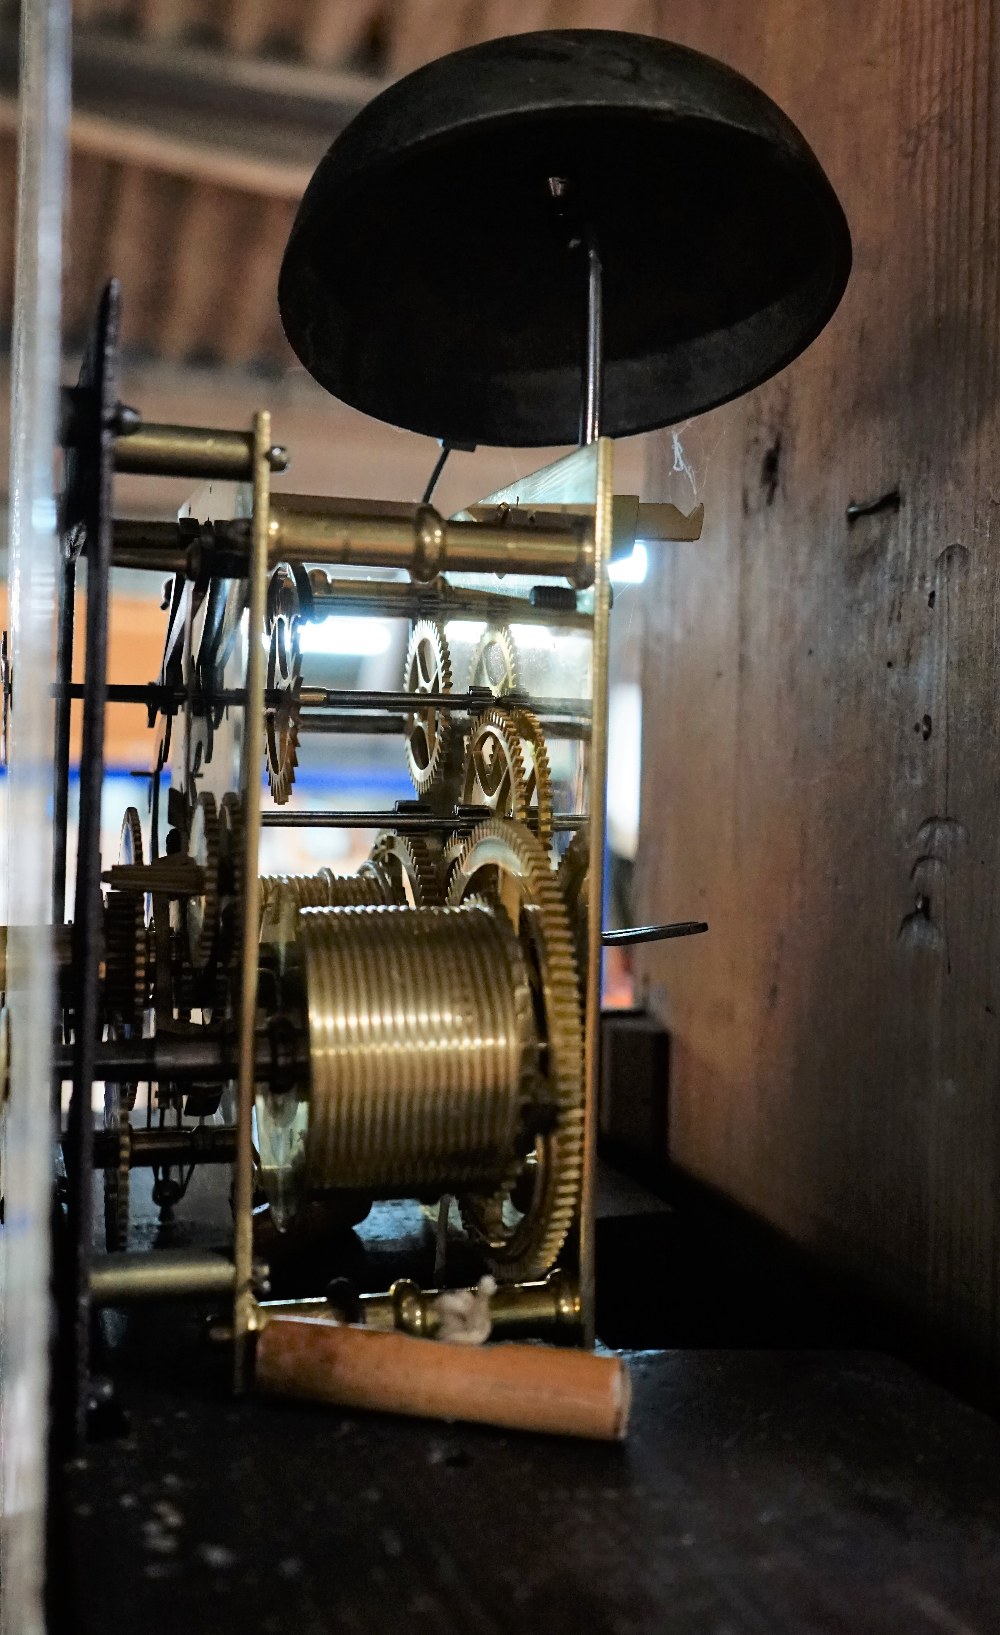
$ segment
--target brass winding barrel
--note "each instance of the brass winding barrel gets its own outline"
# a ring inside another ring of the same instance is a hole
[[[476,902],[457,908],[376,907],[304,910],[298,925],[308,1008],[311,1079],[304,1174],[308,1187],[390,1191],[407,1188],[438,1191],[495,1186],[515,1161],[522,1124],[522,1108],[537,1061],[537,1043],[527,973],[520,947],[505,917]]]
[[[338,875],[326,867],[313,874],[261,876],[260,899],[262,913],[279,894],[291,900],[297,909],[328,907],[340,907],[390,904],[393,900],[390,882],[375,868],[364,867],[355,875]]]

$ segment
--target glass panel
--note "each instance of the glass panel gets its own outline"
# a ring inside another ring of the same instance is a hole
[[[518,684],[529,694],[544,725],[553,776],[553,811],[577,819],[573,829],[556,827],[554,854],[561,859],[571,847],[586,847],[588,855],[579,908],[587,917],[585,1001],[584,1014],[586,1101],[584,1170],[580,1222],[578,1275],[586,1341],[594,1342],[594,1283],[593,1201],[596,1122],[605,831],[608,622],[610,606],[607,575],[612,539],[613,442],[602,437],[549,466],[520,479],[460,514],[462,518],[491,522],[508,509],[527,522],[533,512],[590,515],[595,524],[595,587],[576,596],[576,618],[571,622],[565,617],[526,627],[512,620],[523,651],[524,673]],[[452,575],[452,582],[545,603],[538,578]],[[552,719],[545,713],[545,701],[565,713]],[[573,728],[584,729],[576,739],[564,736]],[[567,870],[569,890],[578,871]],[[576,841],[573,832],[590,837]],[[585,958],[578,940],[578,957]]]
[[[13,695],[5,843],[6,904],[10,926],[7,985],[11,1048],[10,1097],[4,1113],[2,1269],[2,1538],[0,1628],[12,1635],[34,1635],[43,1628],[44,1518],[49,1332],[49,1227],[53,1149],[50,1060],[52,1013],[50,937],[53,736],[54,618],[58,556],[53,471],[58,412],[62,213],[69,93],[69,0],[22,6],[20,173],[12,376],[11,508],[8,561]]]

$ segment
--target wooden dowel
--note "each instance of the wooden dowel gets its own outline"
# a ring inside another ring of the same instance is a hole
[[[631,1391],[629,1374],[622,1359],[562,1348],[512,1344],[477,1347],[455,1346],[396,1333],[383,1333],[306,1318],[270,1319],[257,1339],[256,1386],[265,1393],[324,1401],[343,1406],[431,1418],[477,1422],[508,1428],[604,1440],[623,1440],[627,1430]]]

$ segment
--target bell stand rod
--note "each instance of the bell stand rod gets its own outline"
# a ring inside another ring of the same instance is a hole
[[[592,226],[588,226],[582,241],[587,260],[587,312],[583,399],[581,407],[580,441],[582,445],[590,445],[597,441],[600,431],[603,391],[603,270],[596,234]]]
[[[580,440],[585,445],[593,444],[599,436],[603,387],[603,318],[602,263],[594,230],[589,226],[583,241],[587,257],[587,330]],[[706,933],[709,925],[697,920],[618,929],[602,932],[601,942],[604,947],[637,945]]]

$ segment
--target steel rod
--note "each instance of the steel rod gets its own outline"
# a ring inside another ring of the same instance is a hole
[[[247,644],[246,705],[241,748],[240,788],[244,827],[244,925],[255,930],[259,923],[259,845],[261,830],[260,796],[264,756],[263,724],[265,677],[262,645],[252,634],[264,628],[267,587],[270,516],[271,428],[269,412],[260,410],[253,419],[253,502],[251,544],[249,618],[250,639]],[[255,934],[243,936],[238,1005],[240,1047],[237,1089],[237,1146],[234,1185],[234,1246],[235,1274],[233,1320],[235,1339],[233,1359],[235,1390],[244,1390],[248,1363],[246,1341],[253,1315],[253,1162],[252,1123],[259,954]]]
[[[135,1300],[202,1297],[232,1293],[235,1283],[235,1268],[232,1261],[221,1255],[175,1251],[156,1250],[147,1254],[123,1253],[107,1254],[96,1259],[91,1269],[90,1292],[95,1305],[102,1306]]]
[[[488,708],[516,711],[527,709],[538,715],[590,720],[592,703],[587,699],[533,697],[523,693],[493,694],[486,688],[470,693],[413,693],[401,691],[315,689],[304,687],[300,696],[304,712],[314,707],[341,710],[373,710],[384,709],[411,714],[416,710],[429,709],[464,712],[475,715]],[[275,695],[275,702],[280,702],[282,695]]]
[[[376,581],[360,579],[329,578],[325,590],[314,586],[311,618],[317,623],[328,617],[346,613],[369,614],[382,617],[416,618],[427,617],[449,622],[463,620],[538,625],[589,630],[592,625],[592,614],[573,607],[548,608],[523,598],[438,581],[428,585],[399,581]]]
[[[67,690],[72,675],[75,611],[76,562],[72,554],[64,552],[58,592],[58,623],[56,665],[57,684],[55,710],[55,780],[53,810],[52,915],[55,924],[62,924],[66,916],[66,881],[71,720],[71,696]]]
[[[237,1040],[232,1034],[223,1037],[206,1031],[186,1035],[160,1034],[148,1039],[135,1038],[103,1042],[96,1046],[93,1056],[93,1076],[95,1081],[123,1082],[196,1079],[216,1076],[223,1080],[237,1075],[239,1060]],[[289,1072],[308,1072],[308,1053],[288,1052],[265,1031],[257,1030],[253,1048],[254,1077],[261,1080],[282,1079]],[[72,1071],[73,1046],[56,1046],[53,1059],[56,1074],[63,1079]]]
[[[329,712],[321,710],[308,710],[299,716],[299,730],[317,734],[368,735],[402,735],[405,729],[405,719],[402,715],[356,714],[349,712]]]
[[[469,816],[437,816],[430,814],[384,810],[334,811],[289,811],[282,809],[268,809],[261,814],[262,826],[276,828],[340,828],[391,829],[401,833],[447,833],[472,829],[490,815],[487,811]],[[553,828],[558,831],[574,831],[585,827],[588,821],[586,814],[557,813],[552,817]]]
[[[590,720],[591,705],[588,699],[532,697],[522,693],[495,695],[486,689],[471,693],[414,693],[399,691],[303,688],[299,699],[306,722],[312,710],[367,711],[386,710],[411,714],[417,709],[436,709],[477,714],[487,707],[514,711],[527,709],[540,716]],[[106,686],[108,703],[133,704],[160,710],[175,710],[187,706],[189,695],[183,687],[168,687],[155,683],[113,683]],[[244,706],[246,694],[243,688],[221,688],[208,693],[196,692],[189,696],[192,708],[195,714],[221,706]],[[263,706],[271,708],[287,703],[287,694],[279,690],[263,690]],[[85,684],[73,682],[63,690],[72,700],[85,697]]]
[[[190,1126],[173,1126],[161,1128],[135,1128],[132,1132],[129,1151],[129,1168],[147,1168],[167,1165],[184,1168],[194,1164],[228,1164],[234,1161],[236,1150],[236,1127],[198,1124]],[[119,1156],[119,1136],[116,1130],[99,1130],[95,1132],[94,1153],[94,1169],[100,1169],[112,1164],[117,1165]]]
[[[407,718],[401,715],[355,714],[344,712],[327,712],[319,710],[307,710],[301,714],[299,720],[299,732],[323,734],[360,735],[377,735],[382,736],[403,735]],[[564,717],[548,718],[541,714],[539,724],[547,736],[554,739],[587,741],[590,737],[591,729],[589,722],[574,721]]]
[[[606,947],[638,945],[705,933],[709,928],[706,922],[675,922],[662,924],[631,927],[605,931],[601,935],[602,945]]]

